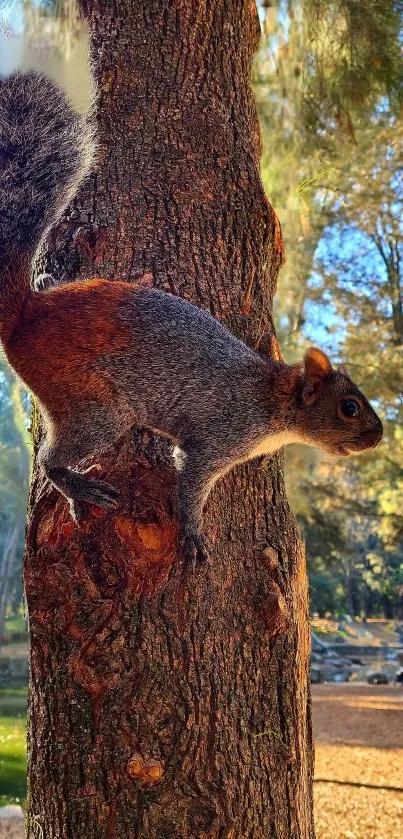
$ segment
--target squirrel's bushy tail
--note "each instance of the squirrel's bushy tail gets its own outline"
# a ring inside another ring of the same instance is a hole
[[[19,298],[29,291],[29,268],[31,260],[45,231],[58,217],[74,195],[79,184],[90,170],[94,151],[93,131],[89,122],[73,110],[64,92],[48,78],[35,72],[16,73],[6,78],[0,78],[0,316],[5,293],[9,299],[12,292],[10,282]],[[20,276],[21,269],[16,273],[12,265],[26,265],[25,277]]]

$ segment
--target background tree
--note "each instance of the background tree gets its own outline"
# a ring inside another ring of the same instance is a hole
[[[28,412],[28,404],[20,386],[12,376],[0,357],[0,644],[4,629],[4,622],[8,606],[12,601],[17,607],[21,600],[20,572],[29,475],[30,455],[31,451],[29,435],[27,430]]]
[[[307,539],[308,565],[314,590],[320,568],[322,592],[334,593],[325,599],[330,611],[356,608],[359,613],[400,613],[401,591],[401,483],[403,456],[401,445],[402,355],[399,336],[402,305],[401,252],[401,155],[400,151],[402,88],[401,59],[402,3],[386,0],[377,3],[316,0],[303,5],[281,1],[260,6],[265,35],[256,63],[257,100],[263,128],[263,177],[269,195],[280,216],[286,244],[287,260],[275,303],[281,341],[287,359],[293,360],[308,343],[316,342],[327,348],[332,357],[347,363],[352,373],[376,402],[385,420],[386,441],[373,455],[336,466],[321,455],[295,446],[286,451],[286,475],[292,503],[297,511]],[[318,597],[312,592],[312,607],[318,608]],[[351,528],[352,492],[356,501]],[[342,573],[335,573],[336,558]]]
[[[347,359],[352,372],[380,407],[384,418],[386,440],[378,453],[346,466],[343,479],[335,482],[330,470],[322,488],[331,506],[332,514],[348,516],[351,506],[351,490],[353,486],[357,523],[349,543],[366,556],[361,576],[363,588],[360,611],[374,610],[374,597],[365,595],[369,584],[373,594],[379,590],[378,607],[389,617],[400,614],[402,563],[396,564],[402,545],[402,474],[403,452],[401,438],[403,382],[402,321],[403,283],[401,266],[402,236],[401,213],[401,182],[402,168],[400,146],[401,124],[393,109],[384,102],[382,109],[375,112],[365,131],[361,129],[358,147],[348,163],[329,175],[326,185],[320,187],[325,228],[317,253],[314,276],[311,282],[310,297],[314,304],[320,307],[324,298],[334,323],[329,338],[342,357]]]
[[[306,839],[312,836],[312,763],[307,676],[309,639],[305,573],[300,540],[285,497],[280,457],[239,468],[216,489],[207,508],[206,526],[214,547],[212,562],[191,571],[177,554],[176,484],[167,445],[138,430],[105,456],[99,469],[124,491],[118,512],[92,511],[82,530],[72,524],[65,501],[35,472],[29,518],[25,580],[31,628],[31,667],[29,739],[30,837],[41,827],[45,835],[61,837],[187,837],[261,839],[269,835]],[[80,7],[89,24],[97,94],[96,118],[99,141],[98,170],[50,237],[40,264],[62,282],[81,276],[120,277],[140,285],[153,285],[187,297],[210,311],[250,344],[268,352],[272,346],[271,301],[283,254],[278,222],[264,195],[258,169],[259,133],[250,84],[250,65],[260,32],[254,4],[219,0],[212,6],[189,0],[120,0],[112,5],[105,0],[81,1]]]

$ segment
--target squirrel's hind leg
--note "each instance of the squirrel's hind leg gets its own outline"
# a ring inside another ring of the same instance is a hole
[[[87,477],[84,473],[74,471],[71,467],[86,457],[100,453],[110,446],[125,431],[124,424],[112,423],[110,417],[101,417],[99,413],[95,416],[88,412],[83,422],[76,421],[53,430],[50,441],[45,440],[39,452],[39,459],[46,475],[57,490],[68,499],[73,519],[78,520],[82,517],[83,509],[82,501],[102,507],[116,507],[120,494],[119,490],[102,480]]]

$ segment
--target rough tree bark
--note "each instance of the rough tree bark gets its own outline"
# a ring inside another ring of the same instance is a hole
[[[31,633],[31,672],[29,728],[29,835],[70,839],[230,839],[307,839],[312,836],[312,753],[307,674],[309,640],[305,567],[299,536],[285,497],[281,456],[239,468],[216,488],[206,510],[206,529],[214,547],[211,563],[190,570],[177,553],[176,481],[167,444],[137,429],[95,466],[124,492],[118,511],[93,510],[81,530],[71,522],[66,502],[35,472],[29,514],[25,578]],[[154,285],[188,298],[206,308],[252,345],[275,352],[270,312],[282,251],[280,227],[265,197],[259,174],[259,131],[250,82],[251,61],[258,37],[258,17],[252,0],[80,0],[89,25],[98,97],[96,115],[100,142],[98,170],[50,237],[44,266],[60,281],[86,276],[120,277],[139,285]]]

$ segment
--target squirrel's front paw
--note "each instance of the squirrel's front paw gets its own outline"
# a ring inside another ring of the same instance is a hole
[[[181,551],[187,561],[194,569],[198,562],[205,562],[209,559],[210,553],[210,546],[208,541],[204,535],[196,532],[185,531],[181,539]]]
[[[92,479],[85,482],[80,490],[80,498],[85,501],[91,504],[102,507],[117,507],[120,496],[120,491],[104,481],[96,479]]]

